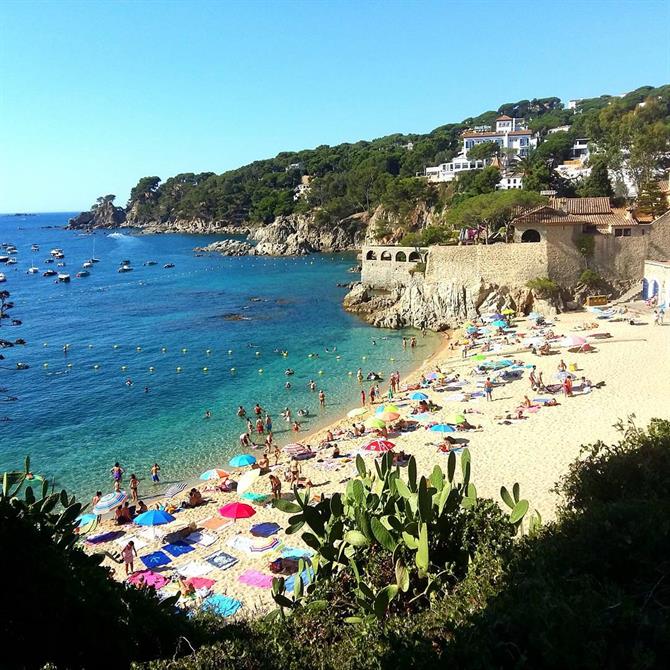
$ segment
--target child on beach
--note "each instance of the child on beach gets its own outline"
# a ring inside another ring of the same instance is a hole
[[[123,563],[124,561],[126,577],[134,572],[134,557],[137,556],[137,552],[134,543],[131,539],[122,551]]]

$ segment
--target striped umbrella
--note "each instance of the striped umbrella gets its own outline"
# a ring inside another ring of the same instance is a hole
[[[561,342],[561,346],[566,347],[570,347],[581,346],[586,343],[586,338],[576,335],[572,334],[565,337]]]
[[[228,477],[230,473],[228,473],[222,469],[218,469],[214,468],[216,469],[211,469],[205,472],[200,475],[200,479],[202,480],[223,479]]]
[[[113,492],[102,497],[94,507],[92,511],[95,515],[101,515],[111,511],[123,503],[128,497],[126,491],[121,491],[119,492]]]
[[[290,443],[292,444],[285,445],[282,449],[285,453],[293,455],[294,454],[304,453],[307,449],[305,445],[300,443]]]
[[[363,447],[366,451],[382,452],[386,452],[391,450],[395,447],[394,443],[387,440],[374,440],[369,443]]]
[[[164,494],[166,498],[171,498],[179,494],[184,491],[187,487],[187,482],[179,482],[172,485],[166,490]]]

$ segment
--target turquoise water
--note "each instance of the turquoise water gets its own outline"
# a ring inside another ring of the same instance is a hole
[[[3,318],[0,339],[25,338],[27,345],[0,350],[6,357],[0,364],[0,398],[15,395],[17,402],[0,402],[0,433],[0,471],[19,467],[25,454],[31,455],[33,470],[82,495],[112,488],[108,472],[117,459],[128,472],[136,472],[143,482],[139,493],[148,488],[149,467],[158,460],[165,482],[178,480],[212,467],[224,467],[232,455],[239,452],[238,440],[244,426],[235,411],[241,403],[249,412],[258,401],[273,417],[275,438],[282,445],[295,437],[278,413],[286,406],[311,410],[302,431],[312,430],[358,405],[360,389],[355,378],[356,369],[406,372],[431,354],[437,344],[436,336],[419,337],[416,351],[402,351],[401,332],[375,330],[341,309],[344,290],[335,285],[356,278],[346,270],[356,262],[353,253],[293,258],[253,258],[195,257],[193,247],[218,239],[214,236],[162,235],[146,236],[101,232],[89,236],[53,227],[66,224],[68,214],[46,214],[33,217],[0,216],[0,240],[18,246],[17,265],[0,266],[15,305],[11,315],[24,323],[14,328]],[[40,273],[49,266],[71,274],[71,284],[56,283]],[[65,269],[43,263],[54,246],[65,252]],[[74,278],[83,261],[94,255],[100,259],[87,278]],[[312,378],[328,397],[325,410],[319,410],[317,394],[307,388]],[[130,259],[134,272],[118,274],[119,263]],[[25,273],[32,263],[41,269],[39,275]],[[31,366],[26,370],[14,370],[18,360]],[[289,379],[283,374],[288,366],[296,371]],[[30,252],[31,244],[40,244],[40,252]],[[156,266],[143,266],[146,260],[157,260]],[[289,350],[286,359],[274,350]],[[210,420],[203,419],[206,409],[213,413]],[[294,388],[284,389],[287,378]],[[232,313],[243,320],[229,320]],[[336,345],[337,353],[325,352]],[[169,261],[176,267],[163,269]]]

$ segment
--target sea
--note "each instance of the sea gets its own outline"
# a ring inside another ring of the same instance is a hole
[[[31,471],[49,479],[52,485],[83,497],[113,488],[109,469],[117,462],[140,478],[140,496],[158,492],[150,483],[150,466],[157,461],[161,467],[162,485],[196,477],[210,468],[226,468],[231,457],[240,452],[239,437],[246,427],[236,410],[242,404],[250,415],[257,402],[272,416],[274,439],[281,444],[292,442],[338,418],[361,402],[356,371],[406,374],[434,352],[439,344],[437,335],[375,329],[343,310],[341,303],[346,289],[336,286],[358,278],[347,270],[356,264],[355,254],[344,253],[301,257],[224,257],[212,254],[196,255],[193,247],[208,244],[222,236],[142,235],[129,231],[84,233],[64,229],[72,213],[0,216],[0,242],[17,246],[16,264],[0,266],[7,279],[0,288],[10,292],[10,318],[1,319],[0,340],[27,342],[0,351],[0,472],[22,469],[25,456],[31,456]],[[309,411],[297,435],[279,414],[288,406],[295,417],[300,408]],[[63,249],[65,267],[45,263],[54,247]],[[48,268],[70,274],[71,281],[64,284],[42,274]],[[97,257],[88,277],[75,278],[84,260]],[[417,338],[417,348],[402,348],[402,336]],[[326,408],[319,408],[318,389],[326,394]],[[129,261],[132,272],[118,273],[122,261]],[[32,265],[40,269],[38,274],[26,273]],[[314,379],[317,391],[308,388]]]

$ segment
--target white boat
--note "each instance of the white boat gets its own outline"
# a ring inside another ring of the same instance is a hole
[[[100,262],[100,259],[94,257],[88,260],[90,261],[87,262],[96,263]]]
[[[133,270],[133,269],[131,266],[127,265],[122,265],[118,270],[119,273],[129,272]]]
[[[33,252],[39,251],[40,248],[39,245],[35,244],[32,244],[31,247],[31,251],[35,251]]]
[[[62,249],[58,248],[55,248],[50,251],[50,254],[55,257],[59,255],[62,255],[63,253]]]
[[[94,264],[90,261],[85,261],[82,266],[84,267],[82,268],[91,268],[93,265]]]
[[[6,280],[6,278],[4,274],[2,273],[0,273],[0,283],[5,282]]]
[[[51,269],[47,269],[47,270],[43,272],[43,276],[46,277],[56,276],[57,274],[57,272],[55,270]]]
[[[76,278],[82,278],[90,276],[90,272],[87,270],[82,270],[75,274]]]
[[[56,264],[58,268],[59,267],[65,267],[65,262],[60,262]]]
[[[31,274],[35,274],[39,272],[39,268],[35,267],[36,266],[31,266],[27,271],[27,273]]]
[[[6,248],[7,253],[12,254],[16,254],[17,252],[17,248],[11,245]]]
[[[9,256],[3,256],[5,255],[1,256],[0,257],[0,263],[7,263],[9,259]]]
[[[14,258],[9,258],[6,262],[7,265],[16,264],[17,262],[18,261]]]
[[[66,273],[58,273],[58,281],[61,282],[65,283],[70,282],[70,275]]]

